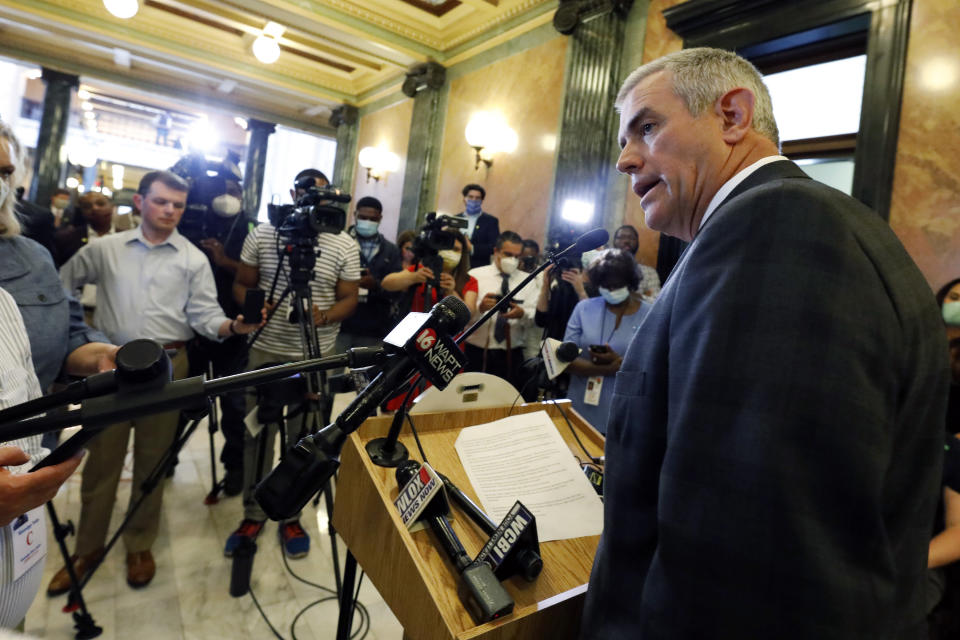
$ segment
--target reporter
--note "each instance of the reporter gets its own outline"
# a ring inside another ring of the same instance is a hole
[[[600,252],[589,264],[587,274],[600,291],[601,297],[589,298],[578,303],[571,314],[563,340],[575,342],[582,350],[581,356],[569,364],[570,379],[569,394],[573,407],[599,431],[605,433],[610,403],[614,390],[614,377],[619,370],[623,355],[651,305],[643,302],[637,291],[640,281],[631,256],[622,250],[611,249]]]
[[[440,291],[432,290],[432,305],[448,295],[454,295],[462,300],[473,314],[476,310],[478,285],[476,278],[469,275],[470,255],[465,249],[467,241],[461,232],[451,229],[445,230],[454,236],[454,248],[450,250],[440,251],[440,256],[443,261],[443,268],[439,277]],[[430,268],[415,263],[403,270],[386,275],[381,282],[381,287],[387,291],[405,291],[412,296],[410,311],[424,311],[425,283],[436,276]]]

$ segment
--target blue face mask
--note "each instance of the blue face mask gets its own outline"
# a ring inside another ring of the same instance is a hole
[[[956,326],[960,326],[960,301],[955,301],[951,302],[944,302],[942,308],[942,318],[947,325]]]
[[[597,287],[601,295],[608,304],[614,305],[618,305],[628,298],[630,293],[628,287],[625,286],[620,288],[612,290],[602,287]]]
[[[370,220],[358,219],[356,222],[356,228],[357,234],[363,237],[372,237],[378,233],[379,222]]]
[[[466,213],[469,215],[477,215],[481,213],[482,205],[482,201],[476,200],[466,200]]]

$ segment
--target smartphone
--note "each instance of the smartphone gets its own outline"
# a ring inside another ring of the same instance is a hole
[[[241,313],[247,323],[259,323],[261,316],[261,312],[264,306],[265,298],[265,291],[261,289],[247,289]]]
[[[595,353],[606,353],[609,351],[609,347],[606,345],[599,345],[595,344],[593,345],[589,345],[590,352]]]

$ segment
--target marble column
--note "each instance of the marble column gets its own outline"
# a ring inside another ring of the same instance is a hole
[[[246,154],[243,193],[243,209],[250,220],[256,220],[259,210],[261,201],[269,137],[275,130],[276,124],[253,119],[249,119],[247,127],[250,137]]]
[[[356,164],[359,114],[356,107],[346,104],[333,109],[329,123],[336,128],[337,132],[336,140],[337,144],[336,150],[332,184],[348,192],[353,188],[354,178],[354,169]]]
[[[78,76],[43,68],[42,77],[46,84],[42,115],[35,154],[34,175],[28,199],[46,208],[53,191],[59,187],[64,165],[61,150],[64,146],[68,129],[72,94],[79,84]]]
[[[616,135],[618,120],[613,104],[621,80],[622,50],[624,46],[625,18],[631,2],[614,3],[616,9],[597,10],[595,5],[580,13],[576,25],[554,23],[562,33],[570,33],[571,42],[568,50],[565,93],[558,144],[557,162],[547,235],[551,240],[569,234],[578,234],[595,227],[602,226],[612,229],[622,218],[622,208],[605,196],[616,155]],[[562,218],[563,205],[570,200],[578,200],[593,209],[589,220],[573,223]]]
[[[449,85],[443,73],[443,85],[421,86],[413,99],[414,101],[398,225],[398,229],[417,229],[422,225],[424,216],[428,209],[434,206],[439,175],[439,161]]]

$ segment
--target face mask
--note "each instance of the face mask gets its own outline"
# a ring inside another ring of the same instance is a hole
[[[69,198],[55,198],[52,202],[53,206],[58,209],[63,209],[67,207],[70,202]]]
[[[628,298],[630,293],[628,287],[625,286],[617,289],[610,290],[603,287],[598,287],[599,292],[606,302],[612,305],[618,305]]]
[[[451,270],[455,268],[459,265],[461,258],[461,253],[454,250],[442,250],[437,253],[443,261],[444,268],[450,269]]]
[[[466,213],[469,215],[477,215],[481,213],[482,205],[482,201],[474,200],[466,200]]]
[[[372,237],[378,233],[379,222],[362,219],[358,219],[356,222],[356,228],[357,234],[363,237]]]
[[[517,270],[519,263],[519,259],[516,257],[509,257],[505,256],[500,258],[500,269],[502,273],[509,275],[513,273]]]
[[[241,200],[235,196],[227,194],[223,194],[214,198],[211,205],[215,213],[223,217],[232,217],[238,214],[241,209]]]
[[[594,258],[602,252],[599,250],[588,250],[582,254],[581,259],[582,268],[586,269]]]
[[[956,326],[960,326],[960,301],[956,301],[952,302],[945,302],[942,307],[942,318],[947,325]]]
[[[3,206],[10,192],[10,188],[5,179],[0,178],[0,207]]]

